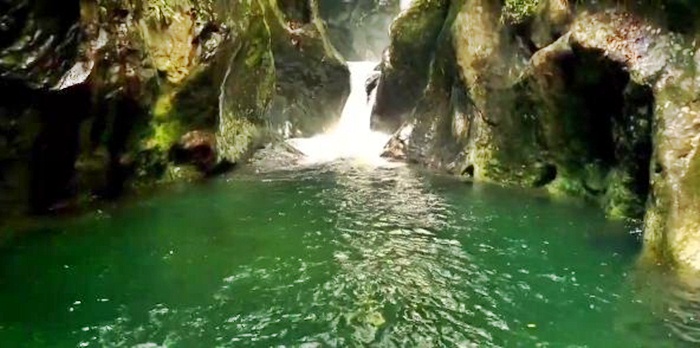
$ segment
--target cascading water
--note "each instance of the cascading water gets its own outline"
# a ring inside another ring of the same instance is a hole
[[[370,128],[370,118],[375,99],[373,93],[368,97],[364,86],[367,79],[372,74],[377,62],[348,62],[351,76],[351,92],[345,105],[339,122],[328,133],[309,138],[298,138],[289,140],[289,144],[296,148],[306,156],[308,162],[314,163],[327,162],[343,158],[350,158],[372,163],[381,161],[380,155],[390,136],[379,132],[373,132]]]

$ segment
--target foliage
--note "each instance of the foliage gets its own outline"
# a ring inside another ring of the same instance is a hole
[[[506,22],[515,24],[522,23],[534,16],[543,0],[506,0],[502,14],[502,20]]]

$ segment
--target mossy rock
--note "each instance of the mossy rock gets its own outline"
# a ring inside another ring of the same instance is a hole
[[[449,8],[451,2],[442,0],[415,0],[408,9],[401,12],[392,25],[390,33],[391,43],[382,62],[381,70],[382,74],[377,87],[376,103],[372,115],[372,128],[389,132],[395,131],[408,118],[408,114],[415,106],[428,82],[430,67],[438,42],[438,38],[445,24]]]

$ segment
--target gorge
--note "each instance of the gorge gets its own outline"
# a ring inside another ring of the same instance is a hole
[[[0,0],[0,309],[0,344],[4,346],[68,347],[325,346],[578,346],[691,347],[700,343],[700,154],[700,110],[698,105],[700,10],[692,0],[607,1],[559,0],[108,0],[89,1]]]

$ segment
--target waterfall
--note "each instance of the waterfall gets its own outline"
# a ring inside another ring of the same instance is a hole
[[[305,155],[308,161],[312,163],[327,162],[343,158],[351,158],[369,162],[381,161],[380,155],[384,146],[389,139],[389,135],[378,132],[373,132],[370,128],[370,119],[374,100],[374,92],[368,97],[366,93],[365,82],[371,75],[377,63],[373,62],[348,62],[351,78],[351,92],[345,105],[339,122],[327,133],[309,138],[290,139],[288,143]]]
[[[401,0],[400,3],[400,8],[402,11],[408,8],[411,4],[413,0]]]

